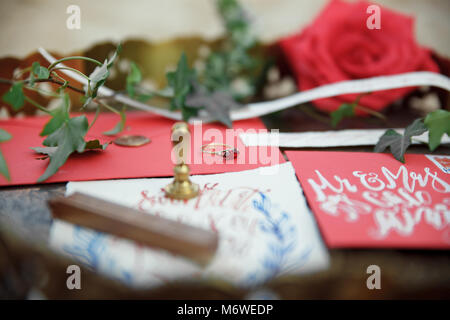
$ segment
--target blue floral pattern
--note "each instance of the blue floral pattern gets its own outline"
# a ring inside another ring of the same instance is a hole
[[[63,246],[63,251],[67,254],[71,256],[77,261],[92,270],[104,272],[119,280],[131,285],[132,277],[130,272],[123,270],[117,270],[118,267],[115,259],[104,254],[107,248],[107,234],[86,229],[79,226],[75,226],[73,234],[73,240],[72,244]]]
[[[271,236],[271,240],[268,241],[267,250],[261,263],[263,270],[263,276],[259,273],[252,272],[248,277],[248,283],[258,283],[266,281],[277,275],[286,268],[287,257],[289,253],[293,252],[297,244],[297,230],[288,213],[282,210],[278,215],[274,214],[276,210],[271,201],[264,193],[260,192],[259,199],[255,199],[252,203],[254,208],[264,216],[259,225],[261,231]],[[296,265],[306,262],[313,248],[308,247],[300,254],[300,261],[296,261]]]

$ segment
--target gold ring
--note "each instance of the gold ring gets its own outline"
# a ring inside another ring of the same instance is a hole
[[[206,144],[201,146],[202,153],[214,154],[217,155],[221,156],[226,159],[231,159],[236,158],[239,153],[238,149],[226,144],[212,143],[208,144]],[[222,147],[222,149],[218,151],[215,149],[218,147]]]

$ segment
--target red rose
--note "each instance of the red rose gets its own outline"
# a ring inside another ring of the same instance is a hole
[[[307,90],[325,84],[347,80],[417,71],[426,71],[439,72],[438,67],[431,57],[429,50],[419,46],[415,40],[413,27],[414,23],[414,18],[384,8],[380,9],[380,29],[369,29],[366,24],[367,20],[372,14],[367,12],[367,8],[372,4],[365,1],[354,3],[349,3],[338,0],[333,0],[328,4],[311,25],[307,27],[299,34],[295,34],[280,41],[281,46],[296,76],[299,90]],[[379,91],[363,97],[360,102],[363,106],[376,110],[381,110],[399,98],[414,90],[413,87],[399,89]],[[336,97],[314,100],[315,105],[321,110],[330,112],[336,110],[342,103],[355,101],[357,94],[350,94]]]

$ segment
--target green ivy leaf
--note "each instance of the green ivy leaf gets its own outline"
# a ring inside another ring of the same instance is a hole
[[[184,106],[182,110],[181,109],[182,115],[182,117],[184,121],[188,121],[190,118],[198,115],[198,108],[188,107],[190,106]]]
[[[114,135],[119,133],[122,132],[125,126],[126,118],[126,112],[125,114],[126,108],[123,108],[120,112],[120,120],[113,129],[110,130],[102,133],[105,135]]]
[[[47,122],[42,131],[39,136],[45,136],[49,135],[61,127],[63,123],[69,119],[69,116],[68,112],[70,103],[70,99],[68,94],[64,93],[62,96],[62,105],[57,109],[51,112],[51,114],[52,118]]]
[[[203,81],[206,86],[211,90],[218,89],[229,89],[229,87],[231,80],[227,71],[227,54],[220,52],[212,52],[208,57],[206,63],[206,69],[203,75]]]
[[[4,94],[2,98],[4,102],[5,102],[12,106],[12,108],[16,111],[20,109],[24,105],[25,101],[23,90],[23,82],[15,82],[8,91]]]
[[[107,60],[105,60],[105,61],[101,67],[96,67],[89,77],[90,79],[89,89],[91,98],[95,98],[97,95],[98,90],[106,81],[109,75],[108,64]]]
[[[8,132],[2,129],[0,129],[0,142],[2,142],[9,141],[12,137]]]
[[[39,177],[38,182],[44,181],[57,172],[57,171],[67,160],[70,155],[71,154],[76,151],[80,153],[85,150],[86,143],[84,139],[88,129],[88,119],[83,115],[66,120],[63,125],[44,140],[43,144],[48,147],[58,147],[54,153],[50,155],[50,162],[43,175]]]
[[[411,143],[411,137],[420,135],[427,131],[427,129],[421,119],[417,119],[406,128],[403,136],[392,129],[387,130],[380,138],[374,150],[376,152],[383,152],[388,146],[395,159],[403,163],[405,162],[404,155],[407,149]]]
[[[127,76],[126,81],[126,88],[127,92],[130,97],[134,97],[135,95],[135,86],[141,82],[142,80],[142,76],[141,72],[137,66],[133,61],[131,64],[131,68],[130,72]]]
[[[218,0],[217,5],[220,14],[223,20],[228,34],[233,45],[232,47],[240,49],[240,48],[245,49],[251,48],[256,42],[256,37],[251,31],[248,15],[239,3],[239,1],[233,0]]]
[[[10,176],[6,161],[0,149],[0,174],[2,174],[8,181],[10,180]],[[0,142],[4,142],[10,140],[12,137],[8,132],[2,129],[0,129]]]
[[[42,160],[43,160],[48,158],[52,156],[57,152],[58,148],[59,147],[33,147],[29,148],[31,149],[38,153],[46,155],[37,159]],[[96,149],[105,150],[109,143],[101,144],[99,140],[97,139],[95,140],[91,140],[87,142],[84,151],[85,152],[89,150],[94,150]]]
[[[424,121],[425,126],[429,129],[429,150],[433,151],[440,145],[441,139],[444,134],[445,133],[450,136],[450,112],[445,110],[439,109],[428,114]]]
[[[32,72],[35,76],[36,74],[37,79],[48,79],[50,75],[50,73],[48,69],[46,67],[40,66],[39,62],[33,62],[32,67]]]
[[[120,54],[122,50],[122,47],[121,43],[119,43],[111,59],[109,59],[108,64],[108,69],[112,67],[115,62],[115,61]]]
[[[59,148],[57,147],[31,147],[29,148],[38,153],[46,155],[46,156],[37,159],[42,160],[46,159],[50,156],[53,156],[57,150]]]
[[[338,109],[334,111],[330,114],[331,118],[331,126],[335,128],[343,118],[347,117],[351,117],[355,116],[355,104],[343,103]]]
[[[182,110],[185,106],[185,99],[191,88],[191,82],[194,78],[195,74],[194,70],[193,70],[188,67],[187,58],[184,52],[180,58],[179,62],[178,62],[176,71],[167,73],[167,78],[169,85],[173,88],[174,96],[171,101],[171,110]]]
[[[261,77],[265,77],[267,71],[262,60],[258,59],[250,51],[257,41],[255,34],[252,31],[249,16],[237,0],[216,0],[216,6],[221,17],[226,31],[226,37],[222,43],[222,48],[218,51],[212,52],[208,57],[206,61],[206,67],[201,76],[203,83],[211,92],[219,90],[224,91],[230,94],[236,99],[244,99],[254,94],[256,90]],[[233,85],[233,81],[238,78],[246,82],[245,90],[235,90],[238,88]]]
[[[121,51],[121,45],[119,44],[115,52],[110,60],[105,60],[101,67],[97,66],[94,70],[89,76],[90,80],[86,90],[87,90],[86,95],[88,97],[83,106],[83,108],[94,98],[96,98],[99,89],[106,81],[109,75],[109,70],[113,65]]]
[[[63,108],[59,108],[51,112],[52,118],[47,122],[42,131],[39,136],[47,136],[49,135],[61,127],[64,122],[67,118],[67,114],[63,111]]]
[[[2,153],[1,148],[0,151],[0,174],[2,174],[9,182],[10,180],[10,176],[7,164]]]

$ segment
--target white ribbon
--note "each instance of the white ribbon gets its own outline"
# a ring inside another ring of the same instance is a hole
[[[275,100],[248,104],[240,109],[231,111],[230,117],[233,121],[252,118],[268,114],[292,107],[303,103],[322,98],[326,98],[346,94],[372,92],[383,90],[417,86],[432,86],[441,88],[450,91],[450,78],[440,74],[431,72],[412,72],[388,76],[381,76],[363,79],[344,81],[325,85],[301,92]],[[104,97],[113,96],[117,101],[138,109],[155,113],[164,117],[176,120],[181,120],[182,116],[180,112],[174,112],[156,107],[134,100],[123,94],[117,94],[111,89],[103,86],[98,90],[99,95]],[[87,80],[71,70],[61,70],[61,72],[87,86]],[[38,48],[39,53],[51,64],[57,60],[43,48]],[[199,121],[208,122],[213,121],[206,116],[201,118],[191,118],[189,122]]]

